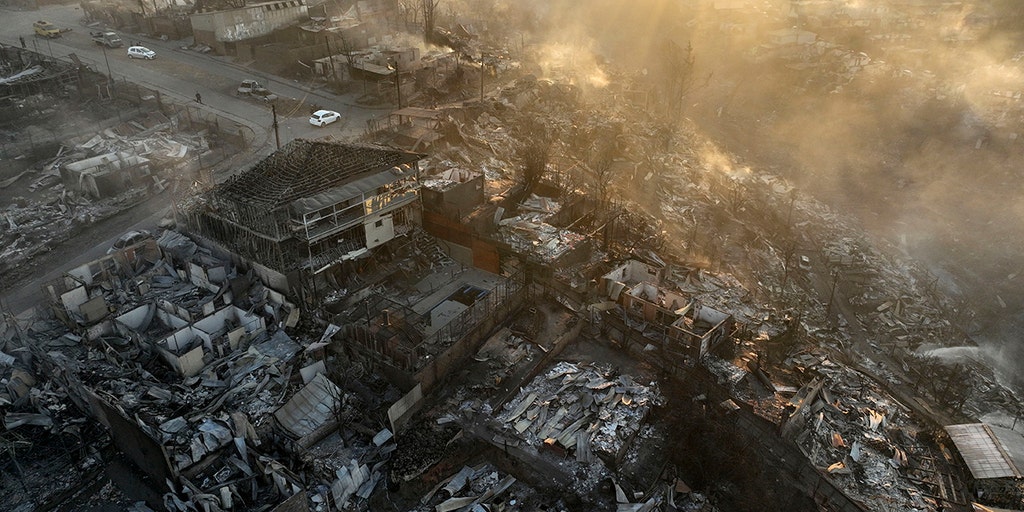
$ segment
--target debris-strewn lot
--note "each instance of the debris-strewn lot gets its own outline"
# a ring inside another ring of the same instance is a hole
[[[82,230],[144,201],[173,195],[177,228],[132,233],[104,255],[43,284],[44,305],[21,317],[5,313],[0,342],[0,413],[4,422],[1,497],[16,510],[93,506],[138,510],[376,510],[459,511],[972,510],[974,501],[1016,509],[1022,504],[1020,402],[993,358],[974,341],[981,309],[1012,309],[1020,294],[1007,295],[1019,270],[1005,266],[1006,241],[987,253],[998,259],[976,274],[1005,276],[993,290],[954,293],[974,270],[956,273],[911,257],[916,243],[893,218],[911,210],[887,205],[866,223],[863,210],[900,199],[935,161],[916,153],[951,154],[949,147],[1013,149],[1021,95],[1010,90],[1019,56],[974,69],[960,85],[951,68],[939,76],[890,46],[924,36],[916,8],[832,11],[822,3],[801,3],[773,16],[738,1],[677,8],[692,17],[659,21],[665,40],[644,39],[658,60],[613,61],[626,42],[565,43],[469,22],[439,28],[425,3],[426,39],[452,49],[428,51],[388,35],[368,49],[343,48],[346,64],[339,80],[334,58],[300,66],[365,91],[361,100],[406,106],[369,123],[365,143],[296,140],[218,186],[206,170],[245,138],[133,86],[76,99],[136,109],[131,119],[57,131],[47,101],[73,72],[22,62],[24,51],[5,47],[0,86],[50,85],[49,93],[20,96],[5,115],[30,108],[50,124],[20,131],[34,138],[7,146],[0,189],[13,198],[0,214],[0,276],[17,276]],[[938,17],[963,21],[952,44],[975,40],[999,23],[983,8],[958,11]],[[335,21],[359,27],[362,8],[301,23],[303,32],[318,33]],[[844,106],[844,102],[892,109],[887,127]],[[894,33],[858,37],[879,16],[893,16]],[[714,41],[741,60],[714,67]],[[838,121],[824,129],[805,128],[807,112]],[[525,24],[561,23],[556,4],[545,19],[517,20]],[[876,167],[893,175],[854,175],[848,170]],[[758,80],[741,80],[743,67],[764,72]],[[954,133],[933,134],[918,115]],[[792,17],[821,32],[792,28]],[[992,187],[1007,175],[977,180]]]

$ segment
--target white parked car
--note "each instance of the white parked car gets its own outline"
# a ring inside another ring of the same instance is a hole
[[[309,121],[312,125],[321,127],[334,122],[340,119],[340,115],[338,112],[327,110],[318,110],[312,114]]]
[[[133,230],[125,233],[116,240],[111,248],[108,249],[107,254],[111,254],[120,250],[148,239],[153,238],[153,236],[148,230]]]
[[[133,59],[138,58],[151,60],[156,57],[156,53],[148,48],[140,46],[132,46],[128,48],[127,53],[128,57]]]

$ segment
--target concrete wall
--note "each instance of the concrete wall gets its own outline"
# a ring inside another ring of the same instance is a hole
[[[419,410],[423,402],[423,395],[422,386],[418,384],[388,409],[388,416],[390,423],[392,432],[398,432],[400,428],[404,425],[413,414]]]
[[[458,261],[496,274],[500,273],[500,255],[498,247],[489,240],[475,235],[469,228],[455,220],[434,212],[423,211],[422,225],[427,232],[444,242],[450,256]]]
[[[467,214],[474,208],[485,201],[484,184],[484,179],[483,175],[479,175],[464,182],[460,183],[445,191],[440,193],[441,202],[444,206],[462,214]]]
[[[387,242],[395,237],[393,218],[391,214],[378,215],[370,215],[364,222],[364,226],[366,239],[366,248],[371,249]]]
[[[194,327],[212,336],[227,333],[228,322],[236,328],[243,328],[247,334],[263,330],[265,327],[263,318],[234,306],[230,306],[220,310],[209,316],[194,323]]]
[[[191,19],[192,28],[197,42],[205,42],[211,31],[215,42],[236,42],[268,35],[274,31],[308,17],[308,10],[304,0],[283,0],[283,1],[254,4],[238,9],[192,14]]]
[[[479,350],[480,346],[495,328],[507,319],[511,313],[521,307],[527,301],[529,286],[523,286],[495,311],[484,320],[475,326],[466,334],[443,353],[434,358],[428,365],[415,374],[415,378],[421,385],[424,393],[428,393],[452,372],[458,368],[460,364]]]
[[[184,377],[190,377],[199,373],[204,366],[204,347],[210,345],[211,341],[210,335],[193,326],[189,326],[176,332],[155,344],[157,348],[168,364]],[[197,338],[201,339],[203,343],[184,353],[180,353],[190,342]]]

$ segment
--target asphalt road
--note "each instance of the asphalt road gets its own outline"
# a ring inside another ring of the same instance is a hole
[[[372,109],[356,106],[352,95],[335,95],[306,83],[267,75],[232,62],[231,58],[198,53],[185,48],[192,40],[164,41],[116,31],[125,43],[125,48],[108,49],[92,42],[88,31],[99,29],[83,25],[83,12],[77,4],[47,6],[34,10],[0,9],[4,22],[0,24],[0,43],[19,46],[23,37],[27,47],[54,58],[68,59],[71,53],[98,71],[111,74],[116,81],[129,81],[160,91],[166,98],[210,111],[248,127],[253,132],[254,142],[245,154],[231,160],[231,167],[214,170],[220,179],[250,166],[275,150],[271,108],[264,103],[235,95],[236,88],[243,79],[255,78],[280,97],[299,100],[305,105],[315,104],[343,114],[340,121],[321,128],[308,124],[309,107],[296,107],[293,112],[278,112],[279,137],[282,145],[296,138],[313,139],[328,136],[344,139],[361,136],[368,120],[385,114],[390,108]],[[42,300],[41,284],[59,277],[65,271],[103,256],[106,250],[122,232],[132,229],[153,229],[161,218],[168,215],[169,197],[159,196],[146,204],[132,209],[89,229],[86,233],[54,249],[55,253],[41,260],[32,281],[3,293],[0,306],[5,311],[25,315]],[[63,29],[71,28],[59,38],[47,39],[33,35],[32,22],[44,19]],[[154,50],[158,56],[153,60],[128,59],[126,47],[135,42]],[[195,103],[196,92],[202,96],[203,105]]]
[[[342,113],[342,120],[321,129],[308,124],[308,108],[299,109],[295,112],[278,112],[281,144],[296,138],[316,138],[324,136],[349,137],[361,135],[368,119],[384,114],[388,109],[368,109],[354,105],[354,95],[335,95],[312,86],[312,82],[302,83],[265,74],[235,63],[229,58],[200,53],[184,49],[191,41],[165,41],[119,32],[126,47],[109,49],[92,42],[88,32],[95,29],[82,24],[82,10],[74,5],[45,6],[37,11],[0,10],[6,20],[0,26],[0,42],[18,46],[22,37],[30,49],[62,59],[73,53],[84,63],[103,73],[109,72],[118,81],[125,80],[152,88],[178,101],[194,103],[195,93],[201,94],[205,108],[232,119],[246,121],[269,143],[272,118],[269,106],[254,100],[236,96],[234,91],[243,79],[254,78],[264,82],[271,91],[282,97],[291,98]],[[43,19],[70,30],[54,40],[33,36],[32,21]],[[129,59],[125,48],[132,42],[139,42],[157,53],[155,60]]]

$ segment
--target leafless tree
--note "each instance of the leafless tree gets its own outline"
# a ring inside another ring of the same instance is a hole
[[[687,46],[683,48],[673,41],[667,39],[663,45],[664,80],[663,84],[668,115],[673,116],[680,114],[685,103],[685,98],[692,88],[694,83],[694,71],[695,57],[692,45],[688,41]]]
[[[613,168],[615,148],[613,142],[599,143],[599,148],[595,151],[590,165],[594,175],[594,180],[593,185],[595,188],[598,196],[599,204],[603,207],[607,205],[610,199],[612,184],[614,177]]]
[[[419,24],[419,15],[421,11],[420,5],[417,4],[424,0],[401,0],[398,4],[398,12],[404,27],[407,31]]]
[[[566,202],[566,203],[583,188],[589,179],[583,176],[585,170],[578,166],[569,169],[556,171],[551,177],[551,181],[559,191],[559,199]]]
[[[331,409],[339,428],[346,426],[352,420],[354,396],[347,391],[352,383],[361,379],[365,376],[366,370],[363,365],[352,361],[347,361],[342,364],[335,364],[330,369],[328,377],[337,387],[329,389],[332,401]]]
[[[352,69],[354,68],[356,55],[355,52],[356,48],[350,40],[343,35],[339,33],[338,41],[340,45],[341,52],[345,55],[348,66],[349,75],[351,76]]]
[[[436,19],[435,17],[436,9],[441,0],[421,0],[421,7],[423,16],[424,36],[424,41],[428,44],[432,42]]]
[[[551,142],[544,137],[533,137],[521,143],[516,152],[518,159],[519,157],[521,168],[521,175],[524,186],[524,194],[530,194],[541,181],[543,177],[550,158]]]

